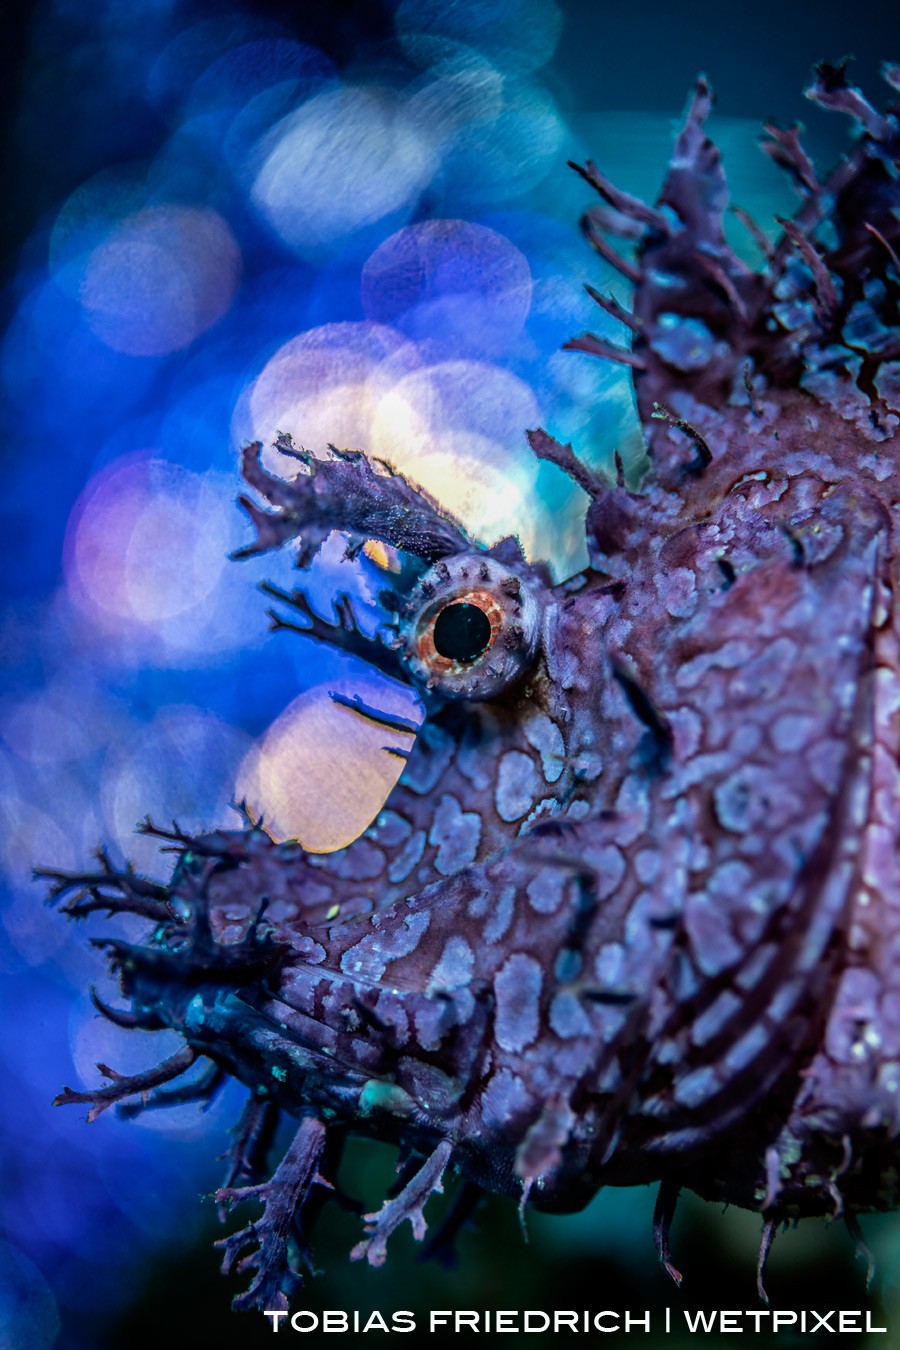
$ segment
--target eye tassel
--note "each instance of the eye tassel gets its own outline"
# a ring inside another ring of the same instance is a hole
[[[305,467],[290,483],[269,473],[261,463],[262,442],[252,442],[242,451],[242,471],[245,481],[274,509],[266,510],[244,495],[238,499],[256,529],[257,538],[231,555],[241,560],[273,549],[298,536],[302,536],[297,565],[306,566],[327,537],[336,530],[361,539],[375,538],[431,563],[472,547],[460,524],[421,489],[414,487],[382,461],[372,460],[361,452],[335,452],[332,459],[320,459],[292,451]],[[277,448],[284,454],[290,438],[281,437]]]

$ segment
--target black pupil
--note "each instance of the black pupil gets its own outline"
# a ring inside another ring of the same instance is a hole
[[[433,638],[435,648],[439,654],[447,659],[463,663],[475,661],[485,650],[491,641],[491,624],[485,612],[474,604],[460,602],[447,605],[440,613],[435,621]]]

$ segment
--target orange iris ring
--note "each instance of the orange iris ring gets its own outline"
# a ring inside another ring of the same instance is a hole
[[[505,612],[491,592],[478,588],[462,588],[458,592],[440,596],[431,602],[420,618],[415,644],[415,650],[418,660],[436,676],[459,676],[477,669],[490,655],[506,619]],[[434,629],[438,616],[449,606],[455,604],[471,604],[480,609],[489,620],[491,632],[488,642],[483,652],[472,661],[462,662],[443,656],[437,651],[434,641]]]

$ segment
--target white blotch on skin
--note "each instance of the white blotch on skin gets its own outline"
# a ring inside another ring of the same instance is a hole
[[[635,856],[633,862],[636,876],[642,885],[650,885],[655,881],[659,873],[661,861],[661,855],[659,850],[655,848],[648,848],[639,851]]]
[[[656,578],[656,586],[658,594],[667,612],[674,618],[689,617],[697,607],[697,597],[696,580],[693,572],[687,567],[678,567],[669,571],[659,573]]]
[[[626,866],[621,850],[611,843],[595,853],[591,851],[587,858],[596,871],[596,893],[599,899],[606,899],[616,892],[625,874]]]
[[[816,718],[806,715],[792,713],[783,715],[775,720],[771,727],[771,736],[773,744],[778,751],[788,753],[804,748],[812,738],[817,728]]]
[[[738,962],[743,953],[731,931],[728,910],[707,895],[697,895],[689,898],[685,908],[685,925],[694,962],[705,977],[713,978]]]
[[[426,840],[424,830],[417,830],[409,838],[389,866],[388,875],[390,881],[395,883],[404,881],[412,870],[420,860],[423,854]]]
[[[620,943],[608,943],[602,945],[598,951],[594,967],[596,978],[601,985],[615,986],[622,981],[624,968],[624,949]]]
[[[531,746],[540,753],[544,778],[549,785],[556,782],[561,775],[564,765],[565,746],[560,728],[550,717],[542,713],[536,713],[527,719],[523,728],[526,738]]]
[[[562,900],[567,879],[565,874],[558,869],[543,867],[529,883],[526,889],[530,904],[536,912],[546,914],[555,912]]]
[[[560,1037],[566,1039],[582,1035],[589,1035],[592,1029],[589,1017],[575,994],[569,991],[562,991],[555,996],[551,1004],[549,1017],[551,1029]]]
[[[380,813],[375,822],[369,829],[369,835],[385,848],[396,848],[411,835],[412,827],[409,821],[394,811],[386,809]]]
[[[357,943],[346,951],[341,958],[341,969],[349,975],[372,980],[380,980],[383,976],[388,963],[401,957],[411,954],[417,947],[430,922],[430,911],[421,911],[407,916],[402,925],[387,931],[371,930]]]
[[[485,1126],[490,1129],[500,1128],[506,1131],[515,1118],[531,1108],[532,1100],[520,1077],[512,1073],[507,1069],[502,1069],[493,1075],[482,1096],[481,1103],[482,1118]]]
[[[516,890],[514,886],[507,886],[500,893],[494,905],[483,932],[484,940],[489,943],[494,943],[504,937],[510,925],[513,915]]]
[[[437,991],[452,991],[468,984],[471,979],[474,961],[474,955],[467,941],[458,934],[449,938],[427,984],[426,991],[429,995]]]
[[[308,935],[297,935],[288,927],[287,931],[291,947],[302,956],[305,964],[314,965],[322,962],[326,955],[325,949]]]
[[[497,1042],[502,1049],[509,1052],[521,1052],[537,1038],[539,1027],[539,1000],[543,979],[541,966],[536,959],[524,953],[512,953],[494,978],[494,989],[496,1002],[495,1035]]]
[[[490,892],[486,886],[481,883],[477,883],[477,888],[475,893],[469,901],[467,908],[467,912],[470,917],[476,918],[480,918],[487,914],[490,907]]]
[[[456,798],[446,793],[441,798],[435,812],[428,838],[430,843],[438,848],[435,864],[436,870],[443,876],[450,876],[474,862],[480,840],[482,827],[480,815],[475,812],[464,812]]]
[[[499,762],[495,795],[495,804],[498,816],[506,822],[512,822],[526,815],[533,805],[540,788],[540,782],[536,767],[530,756],[519,751],[507,751]]]
[[[419,1046],[428,1051],[435,1051],[439,1049],[442,1039],[452,1029],[456,1022],[456,1011],[453,1004],[443,999],[426,998],[418,1003],[414,1011],[414,1017],[416,1037]]]

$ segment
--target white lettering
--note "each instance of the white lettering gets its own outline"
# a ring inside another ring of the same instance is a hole
[[[651,1330],[651,1310],[563,1310],[432,1310],[429,1314],[430,1332],[449,1327],[456,1333],[467,1332],[529,1333],[533,1334],[571,1332],[626,1333]],[[872,1310],[780,1310],[682,1310],[689,1334],[734,1334],[753,1329],[759,1335],[764,1329],[776,1334],[790,1328],[805,1334],[820,1331],[847,1335],[886,1334],[888,1327],[875,1324]],[[416,1314],[408,1310],[359,1312],[331,1309],[316,1313],[304,1308],[294,1313],[279,1309],[266,1309],[262,1315],[270,1320],[273,1333],[281,1330],[286,1318],[293,1330],[302,1334],[319,1330],[328,1333],[383,1331],[408,1332],[417,1330]],[[664,1308],[665,1334],[671,1334],[672,1308]]]
[[[604,1311],[594,1315],[593,1324],[595,1329],[603,1333],[610,1333],[619,1331],[619,1313],[612,1311]],[[610,1318],[614,1319],[614,1325],[610,1326],[605,1326],[600,1323],[602,1318]]]
[[[526,1311],[524,1315],[523,1326],[523,1331],[528,1332],[542,1332],[549,1329],[551,1322],[549,1315],[545,1312],[541,1311]],[[531,1320],[535,1318],[543,1318],[543,1325],[533,1325]]]
[[[316,1314],[306,1310],[301,1310],[291,1316],[291,1325],[294,1330],[300,1332],[309,1332],[317,1329],[318,1325],[318,1318]],[[298,1319],[306,1317],[311,1319],[311,1325],[305,1327],[298,1324]]]

